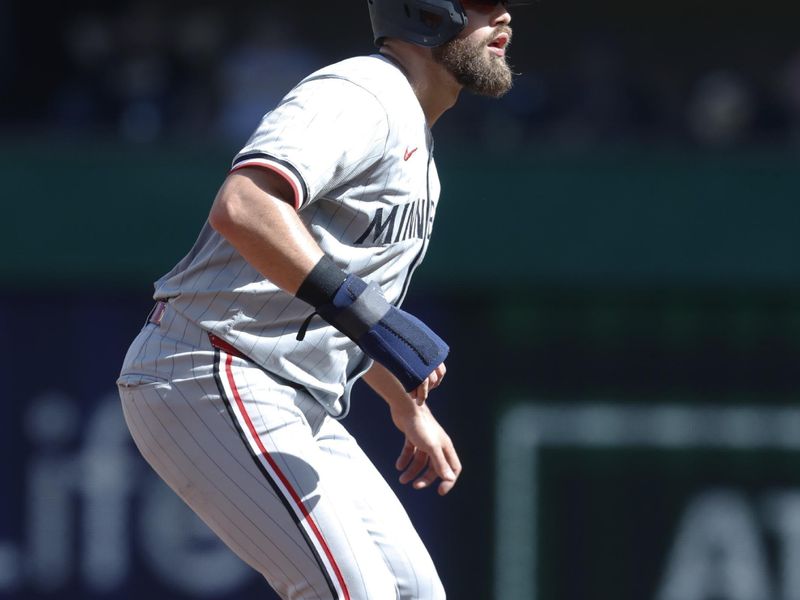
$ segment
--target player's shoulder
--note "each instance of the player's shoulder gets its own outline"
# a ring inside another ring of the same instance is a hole
[[[399,68],[387,58],[379,54],[372,54],[353,57],[331,64],[311,74],[309,78],[330,76],[356,80],[370,80],[375,79],[400,81],[406,79]]]
[[[301,83],[329,80],[353,85],[372,95],[384,105],[414,92],[404,74],[393,62],[378,54],[371,55],[352,57],[330,65],[319,70],[306,77]]]

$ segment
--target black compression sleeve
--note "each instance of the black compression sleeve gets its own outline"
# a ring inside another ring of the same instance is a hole
[[[340,269],[330,257],[324,255],[315,266],[303,282],[297,292],[295,296],[316,308],[323,304],[329,303],[347,277],[347,273]]]

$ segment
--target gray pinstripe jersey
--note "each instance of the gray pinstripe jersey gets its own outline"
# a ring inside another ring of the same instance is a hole
[[[233,162],[233,170],[252,165],[276,171],[288,180],[295,192],[295,202],[300,217],[320,246],[342,268],[380,285],[389,301],[399,304],[405,296],[412,273],[426,253],[440,189],[432,154],[433,142],[420,105],[406,77],[393,63],[378,55],[348,59],[323,69],[302,80],[262,122]],[[357,345],[316,316],[302,342],[295,338],[302,323],[314,309],[278,288],[250,266],[232,246],[206,223],[190,253],[155,285],[155,299],[171,299],[170,306],[191,321],[223,338],[271,373],[304,387],[335,416],[343,416],[348,410],[350,386],[370,364]]]

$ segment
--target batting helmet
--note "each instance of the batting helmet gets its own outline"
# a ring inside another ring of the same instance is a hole
[[[380,46],[383,39],[387,37],[398,38],[421,46],[430,47],[439,46],[454,38],[463,30],[467,23],[467,16],[461,1],[457,0],[368,0],[369,11],[376,45]],[[520,4],[504,0],[481,0],[482,4],[495,5],[501,2],[506,5]]]

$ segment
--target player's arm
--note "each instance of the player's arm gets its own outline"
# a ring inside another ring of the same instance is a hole
[[[420,403],[424,402],[429,390],[438,385],[444,372],[439,368],[449,350],[445,342],[415,317],[389,304],[378,287],[340,269],[324,254],[295,211],[293,193],[288,183],[280,176],[267,169],[249,167],[235,171],[229,175],[216,197],[209,216],[209,224],[229,241],[252,266],[268,279],[286,291],[311,304],[319,315],[358,344],[366,354],[388,368]]]
[[[235,171],[228,176],[216,197],[209,216],[209,224],[230,242],[249,263],[271,281],[289,293],[295,294],[304,280],[324,254],[295,212],[293,193],[287,181],[276,173],[266,169],[251,167]]]
[[[451,439],[433,416],[427,405],[421,405],[405,391],[401,383],[382,365],[376,362],[363,378],[376,393],[388,403],[394,424],[405,436],[405,443],[395,465],[401,473],[400,482],[404,484],[414,481],[412,485],[415,489],[423,489],[432,484],[437,478],[442,479],[437,489],[440,496],[448,493],[454,486],[462,468]],[[437,370],[440,382],[444,372],[444,363]]]

